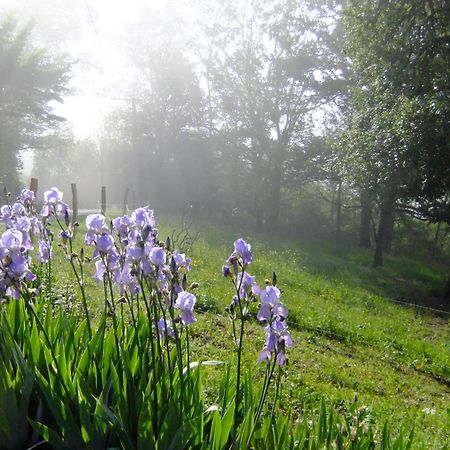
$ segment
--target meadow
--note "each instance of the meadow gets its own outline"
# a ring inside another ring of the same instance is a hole
[[[193,265],[196,278],[200,282],[199,299],[207,313],[199,319],[198,350],[204,356],[225,357],[231,350],[229,335],[229,321],[223,311],[229,300],[230,291],[218,270],[230,248],[233,237],[244,236],[252,245],[255,261],[251,271],[260,278],[269,278],[275,270],[289,314],[288,322],[296,345],[289,354],[288,378],[283,391],[286,407],[295,408],[306,400],[319,408],[321,397],[344,411],[356,397],[359,404],[368,407],[379,430],[387,420],[393,430],[414,428],[417,441],[426,443],[426,448],[440,448],[450,443],[450,341],[449,314],[436,312],[422,307],[397,302],[424,300],[445,282],[446,266],[400,256],[389,256],[383,268],[372,269],[370,251],[336,249],[331,245],[253,234],[247,230],[232,231],[225,227],[198,224],[198,237],[193,246]],[[248,364],[256,366],[256,357],[263,340],[255,319],[252,338],[247,344],[246,359]],[[215,321],[216,327],[210,328],[211,319]]]
[[[30,423],[55,448],[76,448],[112,448],[111,443],[127,448],[146,448],[145,440],[157,429],[161,437],[154,448],[191,448],[364,448],[448,448],[450,412],[450,341],[448,312],[406,304],[410,300],[425,299],[445,280],[445,266],[398,256],[389,256],[384,268],[370,268],[370,255],[366,251],[337,249],[325,244],[257,234],[248,230],[206,223],[193,223],[181,229],[173,217],[161,217],[158,223],[160,239],[170,236],[166,248],[178,248],[192,258],[189,282],[197,281],[195,313],[197,323],[181,323],[179,345],[167,346],[168,365],[174,370],[179,357],[179,375],[165,375],[163,345],[153,343],[152,320],[142,322],[128,311],[124,297],[117,296],[117,321],[107,301],[107,286],[95,282],[93,266],[86,264],[83,284],[85,305],[67,259],[67,239],[58,240],[50,274],[40,266],[47,304],[38,301],[30,329],[20,322],[28,314],[18,306],[4,305],[3,323],[11,332],[3,336],[5,360],[17,361],[3,368],[9,374],[1,385],[0,408],[10,401],[8,386],[14,386],[18,405],[23,403],[24,390],[20,387],[30,372],[22,367],[29,364],[41,374],[35,380],[42,393],[28,398],[30,406],[42,396],[56,422],[62,431],[55,434],[38,413]],[[268,364],[257,362],[265,341],[263,328],[257,319],[258,300],[250,293],[242,345],[236,346],[230,302],[236,292],[222,268],[233,249],[233,242],[240,236],[252,245],[253,263],[247,268],[261,286],[277,286],[289,312],[287,322],[295,346],[284,351],[288,360],[266,384]],[[83,224],[70,242],[72,261],[84,252],[89,260],[93,250],[83,244],[85,230]],[[167,421],[178,414],[190,416],[189,426],[171,429]],[[139,385],[145,392],[145,398],[154,403],[154,409],[146,410],[139,398]],[[140,362],[145,343],[151,347],[152,361]],[[204,362],[204,367],[197,366],[184,382],[183,377],[193,361]],[[159,412],[158,402],[168,394],[168,412]],[[228,385],[237,377],[241,392],[233,394]],[[256,408],[258,394],[266,386],[268,396]],[[60,395],[69,399],[78,398],[74,407],[56,399]],[[135,431],[130,415],[139,418],[139,431]],[[243,407],[230,407],[238,394]],[[84,319],[87,308],[90,312],[91,327]],[[10,350],[13,340],[22,351]],[[123,399],[119,394],[122,383],[126,386]],[[87,349],[80,356],[76,355],[76,348]],[[181,396],[181,412],[177,410],[179,401],[176,392]],[[72,431],[80,423],[80,436]],[[187,344],[187,361],[181,350]],[[295,428],[294,439],[285,437]],[[57,319],[53,325],[48,310]],[[150,300],[155,292],[149,284]],[[139,412],[132,412],[136,402]],[[105,336],[99,345],[99,335]]]

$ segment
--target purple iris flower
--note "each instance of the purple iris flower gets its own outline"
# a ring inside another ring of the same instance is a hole
[[[107,254],[110,250],[114,248],[114,240],[111,234],[107,233],[102,233],[98,236],[96,244],[96,251],[97,251],[101,254]]]
[[[124,216],[113,219],[112,223],[113,227],[118,233],[121,239],[125,239],[127,237],[130,227],[132,224],[132,222],[128,215],[124,215]]]
[[[10,205],[3,205],[0,209],[0,220],[8,226],[12,226],[11,223],[12,209]]]
[[[87,229],[96,233],[99,233],[104,231],[107,230],[106,221],[106,219],[104,215],[100,214],[96,213],[98,214],[91,214],[86,217],[86,225]]]
[[[87,230],[85,236],[85,245],[95,245],[96,236],[103,232],[107,232],[108,228],[106,225],[106,219],[104,215],[100,214],[91,214],[86,217],[86,226]]]
[[[251,245],[247,243],[244,239],[240,238],[234,242],[234,246],[235,248],[234,252],[230,256],[229,260],[240,257],[242,260],[243,265],[246,266],[250,264],[253,260],[251,250]]]
[[[157,266],[161,266],[165,264],[166,260],[166,254],[163,248],[157,246],[152,248],[149,255],[150,260],[153,264]]]
[[[22,246],[27,250],[32,250],[33,247],[30,236],[31,220],[26,216],[18,216],[13,223],[13,228],[14,228],[22,233]]]
[[[136,224],[141,229],[148,225],[152,228],[154,228],[156,224],[153,211],[148,207],[142,207],[137,209],[132,212],[131,218]]]
[[[51,214],[53,208],[55,208],[57,214],[63,213],[63,214],[67,211],[68,207],[62,200],[63,198],[63,194],[58,188],[54,187],[49,190],[44,192],[44,201],[45,203],[41,211],[40,215],[43,217],[49,217]]]
[[[39,240],[39,247],[38,260],[43,263],[48,263],[53,256],[52,248],[50,242],[46,240]]]
[[[70,231],[68,230],[62,230],[59,234],[59,236],[64,244],[66,244],[70,238]]]
[[[143,258],[144,254],[144,250],[142,246],[133,244],[129,244],[126,248],[125,252],[127,260],[133,263],[137,263],[138,262]]]
[[[260,363],[267,360],[267,361],[270,360],[271,356],[271,353],[267,347],[264,347],[258,359],[258,363],[259,361]]]
[[[175,337],[174,327],[173,329],[172,321],[169,319],[160,318],[158,321],[158,336],[161,341],[166,334],[167,331],[167,336],[173,338]]]
[[[7,269],[8,276],[12,279],[16,280],[20,280],[24,278],[28,274],[29,266],[29,258],[24,254],[17,252],[11,253],[11,259]]]
[[[95,266],[96,270],[94,276],[94,277],[98,283],[99,282],[103,281],[105,273],[106,273],[106,269],[104,264],[103,261],[99,260],[98,259],[95,263]]]
[[[18,201],[20,201],[25,207],[29,207],[35,204],[35,195],[33,191],[28,189],[22,189],[18,197]]]
[[[222,268],[222,274],[224,277],[228,277],[232,275],[231,271],[229,267],[230,266],[223,265]]]
[[[159,290],[162,291],[168,287],[168,278],[167,273],[161,266],[158,270],[157,274],[157,278],[159,283]]]
[[[135,276],[132,274],[132,270],[131,265],[126,261],[121,271],[118,271],[117,275],[115,279],[116,283],[120,286],[120,295],[124,295],[126,291],[126,288],[128,288],[131,294],[134,295],[138,294],[140,290]]]
[[[7,229],[3,234],[1,240],[1,245],[5,248],[11,251],[18,250],[21,248],[22,244],[23,237],[21,232],[17,230],[13,229]]]
[[[190,265],[191,261],[191,258],[186,258],[185,254],[181,253],[177,250],[175,250],[172,256],[178,268],[185,267],[186,271],[190,271],[191,269]]]
[[[236,278],[236,286],[239,290],[239,294],[241,298],[244,298],[246,294],[250,291],[255,284],[255,276],[252,276],[246,272],[239,272]]]
[[[260,290],[259,294],[260,298],[263,303],[267,303],[271,305],[274,305],[278,303],[281,297],[281,293],[279,289],[277,287],[269,285],[270,286],[266,286],[264,290]]]
[[[62,201],[63,195],[63,194],[58,188],[54,187],[49,190],[44,192],[44,201],[47,203],[52,204],[56,204]]]
[[[294,344],[290,334],[287,328],[287,323],[283,320],[275,319],[265,328],[266,334],[266,340],[265,345],[258,359],[259,363],[266,360],[270,360],[271,356],[275,355],[277,364],[281,366],[285,364],[285,359],[284,352],[286,347],[292,347]]]
[[[262,303],[260,306],[257,316],[257,319],[261,322],[270,322],[270,321],[272,317],[272,313],[270,305],[266,303]]]
[[[32,281],[37,278],[30,270],[30,258],[26,255],[26,250],[23,246],[22,235],[20,231],[13,229],[9,229],[3,233],[0,242],[0,293],[7,297],[11,297],[17,300],[20,296],[19,285],[24,281]]]
[[[196,300],[196,297],[192,294],[186,291],[181,291],[178,295],[175,304],[176,308],[180,309],[181,313],[181,319],[183,324],[187,326],[192,323],[197,322],[193,314],[193,311]]]
[[[260,296],[262,302],[259,309],[257,316],[258,320],[262,322],[272,323],[273,320],[284,320],[287,316],[288,313],[286,307],[280,301],[281,294],[278,288],[274,286],[268,286],[263,290],[258,288],[253,290]]]
[[[25,216],[27,213],[25,206],[22,203],[16,202],[12,205],[12,213],[16,216]]]

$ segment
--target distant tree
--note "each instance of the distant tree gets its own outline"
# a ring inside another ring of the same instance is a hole
[[[48,141],[42,138],[58,125],[63,119],[52,113],[52,102],[62,102],[63,95],[67,92],[68,70],[68,65],[59,59],[46,53],[44,49],[33,47],[30,36],[32,27],[31,23],[19,30],[16,19],[9,17],[0,24],[0,182],[10,189],[16,188],[18,183],[18,173],[21,167],[20,153],[26,149],[44,147]]]
[[[351,0],[346,11],[346,50],[353,69],[350,109],[347,119],[348,126],[342,143],[348,169],[363,188],[366,196],[379,204],[379,219],[375,242],[374,265],[381,265],[383,261],[383,252],[390,238],[395,210],[399,202],[414,207],[416,201],[432,201],[442,198],[450,188],[450,153],[449,149],[450,99],[450,54],[448,21],[449,1],[407,0],[401,2],[390,0]]]
[[[268,229],[278,228],[282,199],[282,191],[289,181],[288,174],[291,170],[297,151],[305,148],[313,127],[312,113],[337,93],[330,80],[338,79],[323,35],[331,32],[323,27],[321,11],[316,5],[323,6],[323,2],[268,2],[254,0],[241,7],[224,6],[222,23],[214,25],[215,36],[213,49],[207,62],[212,88],[218,100],[220,118],[217,122],[222,131],[234,138],[240,150],[239,161],[249,169],[255,215],[258,229],[262,227],[264,211]]]

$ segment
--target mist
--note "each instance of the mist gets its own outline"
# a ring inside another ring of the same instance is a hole
[[[330,448],[375,449],[448,448],[450,408],[450,69],[449,0],[0,0],[0,403],[0,449],[292,449]]]
[[[259,232],[331,241],[337,245],[373,247],[376,266],[382,264],[382,253],[409,246],[408,226],[416,229],[425,253],[433,245],[435,225],[448,219],[448,171],[434,164],[440,158],[448,161],[448,134],[432,138],[423,126],[420,136],[414,130],[431,120],[437,129],[444,127],[443,115],[427,110],[400,123],[396,116],[377,119],[377,105],[409,114],[405,106],[390,104],[382,90],[377,94],[377,74],[366,71],[374,44],[364,34],[364,18],[354,6],[338,1],[271,2],[165,1],[131,1],[126,3],[102,1],[38,1],[1,2],[3,51],[1,79],[4,86],[2,113],[2,187],[13,193],[36,177],[40,191],[56,185],[69,194],[71,183],[77,183],[80,207],[92,210],[99,209],[101,187],[106,186],[108,208],[129,210],[147,204],[158,211],[179,214],[188,211],[197,219],[244,225]],[[391,81],[404,77],[404,96],[414,102],[417,97],[410,74],[391,71]],[[438,68],[429,89],[431,96],[440,82]],[[437,239],[444,255],[449,244],[442,233]],[[418,150],[417,142],[426,142],[424,150]],[[42,70],[33,72],[33,64]]]

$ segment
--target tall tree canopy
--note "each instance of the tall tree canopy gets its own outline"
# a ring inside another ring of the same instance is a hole
[[[33,47],[30,41],[31,23],[20,29],[16,20],[10,17],[0,23],[0,181],[10,189],[16,188],[18,172],[21,166],[20,154],[23,150],[31,148],[38,148],[44,145],[43,137],[63,119],[53,113],[52,102],[62,102],[62,97],[67,92],[68,70],[68,65],[60,59],[50,55],[43,49]]]
[[[450,103],[450,30],[448,15],[450,5],[448,1],[422,0],[407,0],[399,2],[394,0],[351,0],[346,11],[346,49],[353,66],[353,84],[347,130],[343,142],[347,166],[355,179],[380,204],[380,223],[377,235],[376,265],[382,263],[382,248],[387,232],[387,222],[391,221],[394,205],[399,201],[405,203],[425,199],[430,200],[442,197],[450,187],[450,152],[449,147]]]
[[[326,7],[325,2],[267,2],[256,0],[241,5],[227,6],[224,11],[225,20],[214,29],[214,42],[208,66],[212,89],[216,93],[221,119],[217,121],[223,131],[228,129],[238,144],[237,159],[247,167],[247,178],[253,179],[246,190],[253,189],[256,216],[260,227],[264,218],[262,212],[269,227],[273,229],[278,227],[283,188],[286,184],[288,171],[296,155],[309,139],[313,128],[312,113],[337,93],[331,82],[336,80],[335,61],[331,56],[329,35],[334,30],[325,27],[322,14]]]

